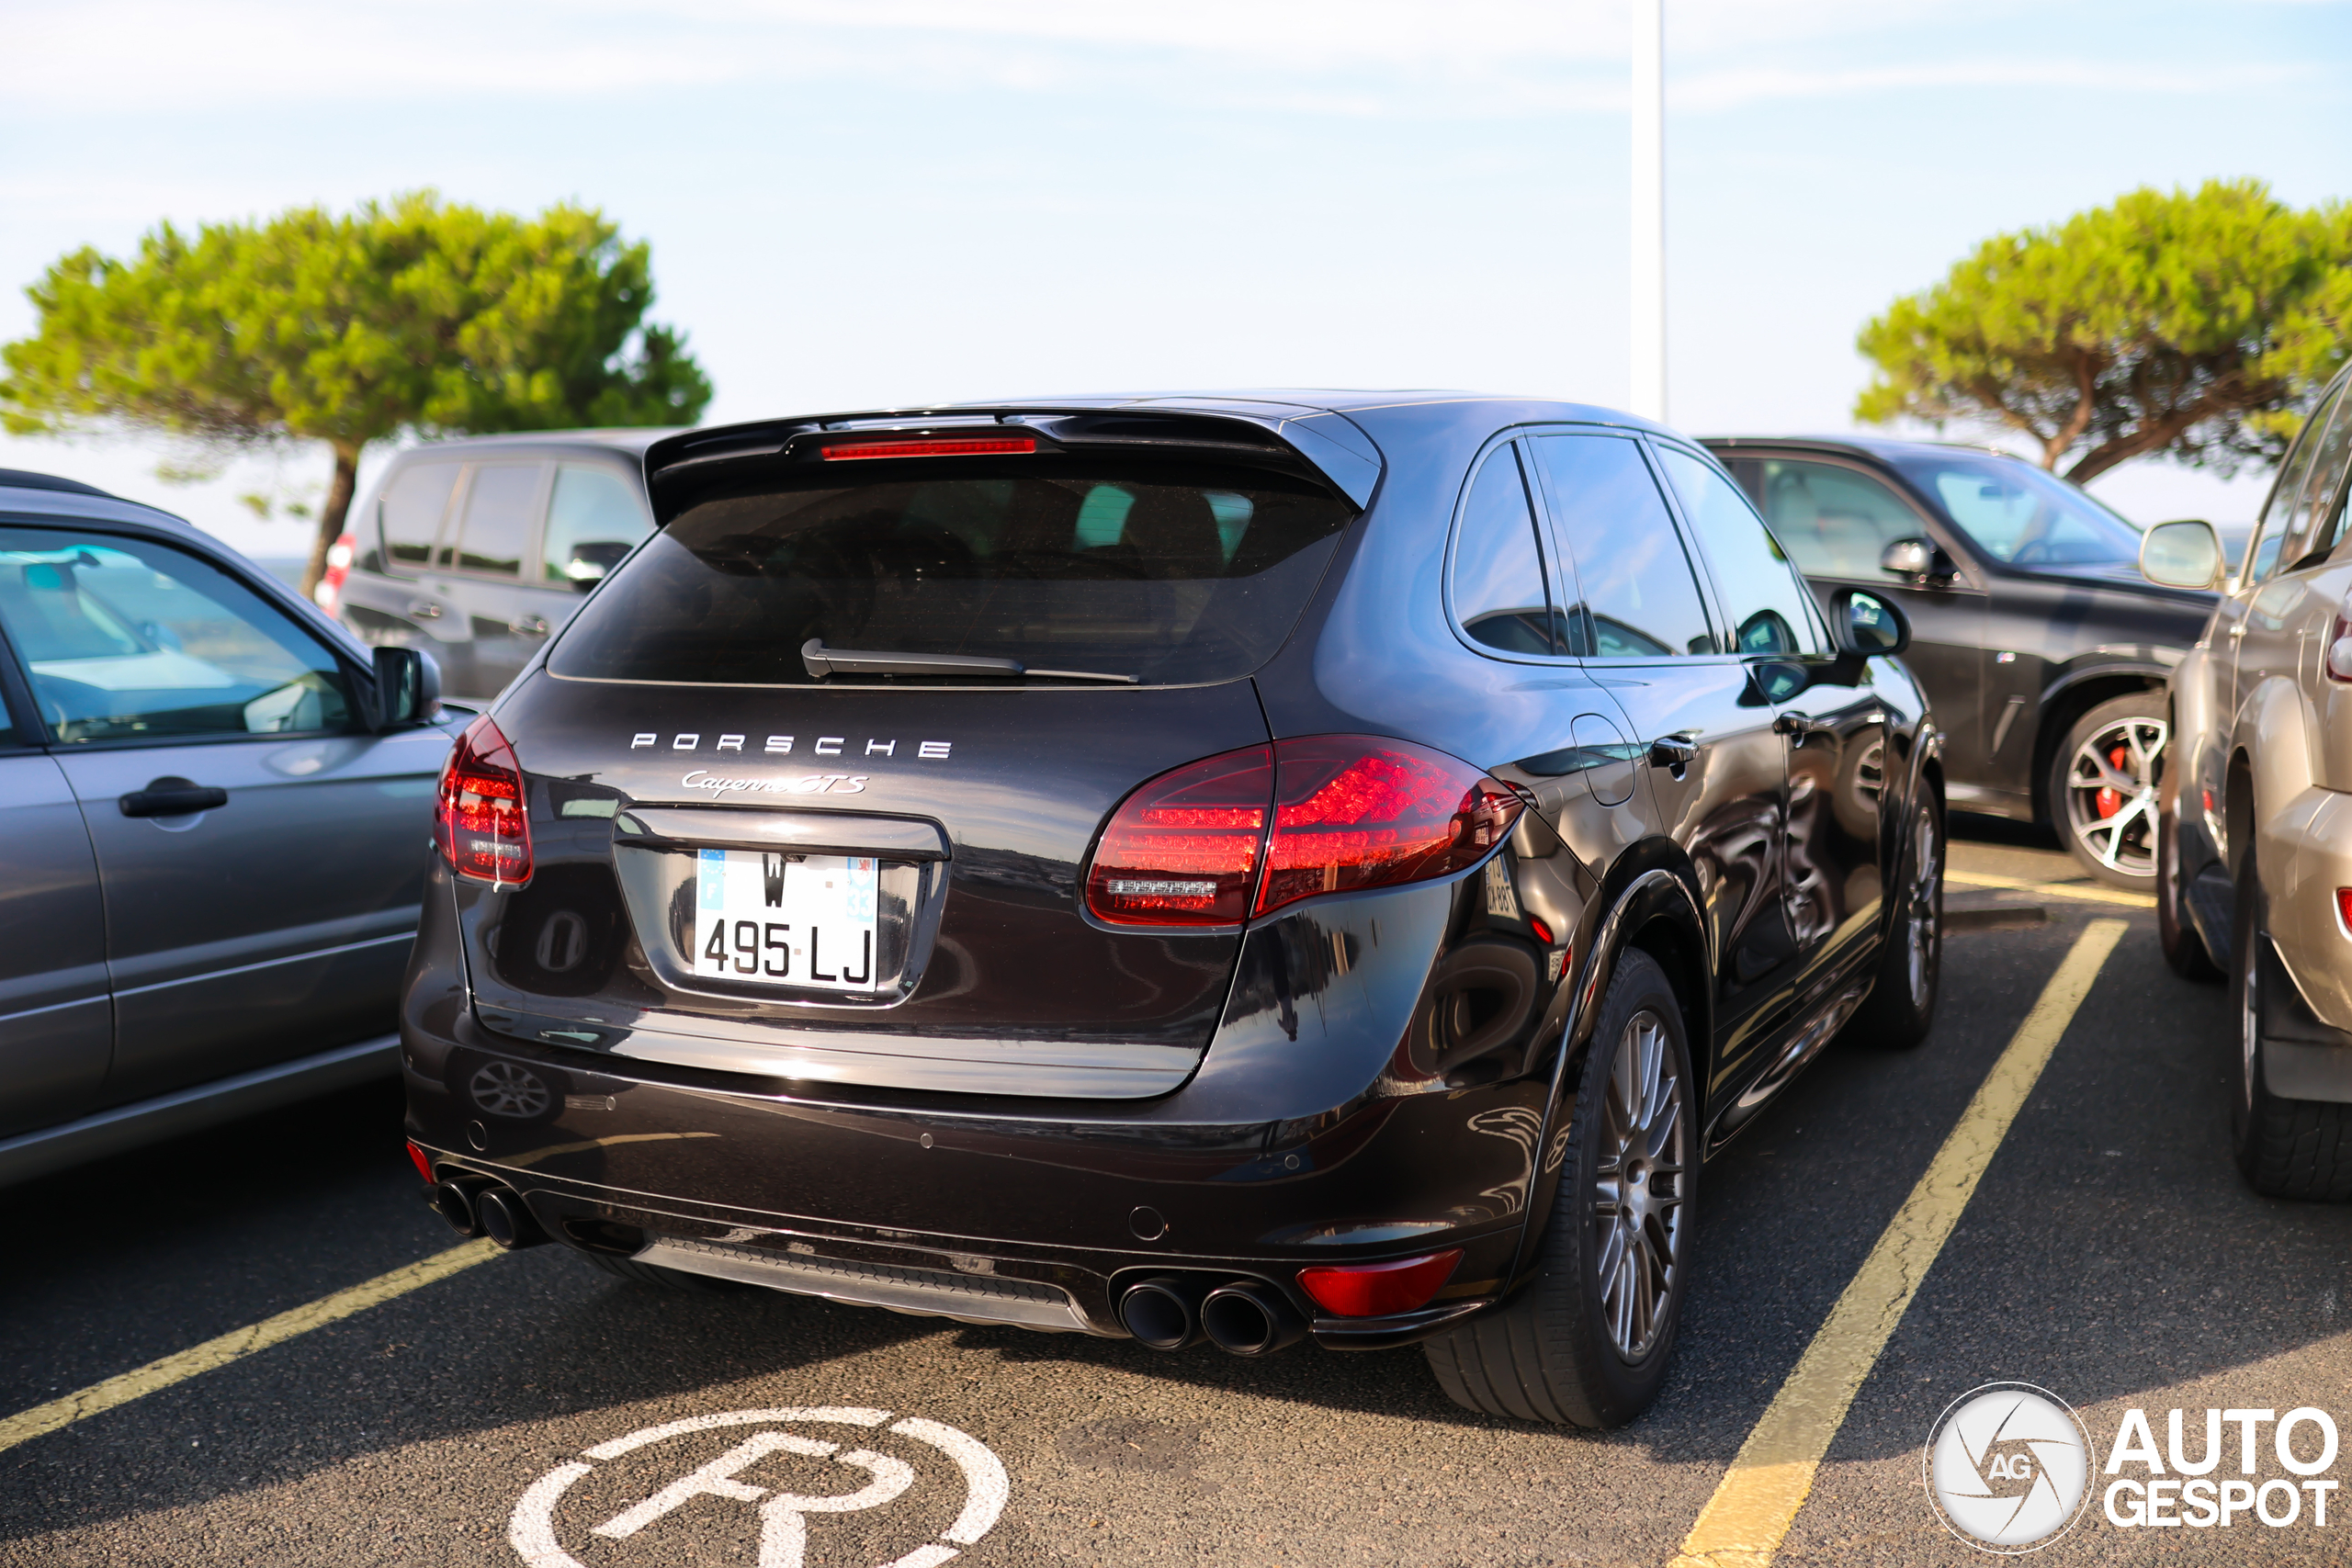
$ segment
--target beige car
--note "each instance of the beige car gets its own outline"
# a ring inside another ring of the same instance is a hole
[[[2203,637],[2170,676],[2176,760],[2161,784],[2156,878],[2160,929],[2166,959],[2184,976],[2230,975],[2241,1021],[2232,1131],[2239,1165],[2256,1190],[2278,1196],[2352,1199],[2352,545],[2346,542],[2347,471],[2352,469],[2352,368],[2328,387],[2282,466],[2240,570],[2230,579],[2214,533],[2205,523],[2165,523],[2149,530],[2143,547],[2142,571],[2157,583],[2224,589]]]

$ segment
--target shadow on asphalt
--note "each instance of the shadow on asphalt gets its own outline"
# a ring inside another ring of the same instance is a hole
[[[574,1417],[643,1403],[723,1409],[739,1383],[801,1369],[811,1390],[867,1371],[829,1365],[943,1335],[957,1376],[973,1377],[971,1352],[1008,1368],[1109,1370],[1261,1400],[1487,1429],[1509,1427],[1453,1407],[1411,1349],[1359,1355],[1297,1350],[1262,1361],[922,1320],[756,1292],[672,1296],[617,1282],[548,1247],[482,1267],[11,1452],[0,1463],[0,1540],[268,1485],[363,1454],[456,1437],[551,1456],[568,1451]],[[2149,919],[2135,917],[1857,1404],[1835,1455],[1860,1459],[1911,1450],[1951,1395],[1995,1377],[2041,1382],[2080,1405],[2246,1365],[2343,1331],[2335,1293],[2352,1247],[2352,1211],[2258,1199],[2239,1181],[2226,1147],[2226,998],[2164,969]],[[452,1239],[423,1208],[399,1146],[396,1089],[362,1089],[16,1190],[10,1282],[0,1290],[0,1390],[20,1409],[440,1249]],[[1953,939],[1937,1031],[1911,1054],[1837,1045],[1703,1173],[1694,1279],[1676,1366],[1657,1408],[1621,1434],[1560,1433],[1563,1443],[1624,1445],[1662,1461],[1726,1463],[2090,917],[2071,912],[2047,928]]]

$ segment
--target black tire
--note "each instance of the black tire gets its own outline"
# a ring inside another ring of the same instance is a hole
[[[2156,792],[2168,754],[2171,730],[2165,694],[2152,691],[2127,694],[2095,705],[2077,717],[2054,751],[2047,782],[2047,802],[2051,824],[2072,856],[2097,880],[2143,893],[2150,890],[2156,870]],[[2129,781],[2130,792],[2113,786],[2116,781]]]
[[[1577,1081],[1570,1141],[1562,1162],[1559,1189],[1540,1246],[1535,1276],[1501,1307],[1424,1343],[1425,1356],[1442,1388],[1459,1404],[1487,1415],[1601,1428],[1623,1426],[1655,1401],[1670,1359],[1689,1274],[1698,1150],[1690,1057],[1679,1004],[1662,967],[1645,953],[1631,949],[1618,960]],[[1647,1076],[1646,1104],[1629,1107],[1617,1087]],[[1646,1151],[1625,1157],[1626,1145]]]
[[[752,1288],[739,1282],[637,1261],[633,1258],[572,1247],[573,1255],[601,1270],[629,1282],[673,1293],[707,1294],[729,1292]]]
[[[2155,896],[2160,949],[2168,966],[2180,976],[2194,981],[2212,982],[2223,978],[2222,971],[2214,962],[2185,908],[2186,888],[2180,873],[2177,807],[2159,809]]]
[[[1942,886],[1945,854],[1944,823],[1939,804],[1923,785],[1902,844],[1894,908],[1870,996],[1841,1033],[1845,1041],[1879,1050],[1909,1050],[1924,1043],[1932,1026],[1939,987],[1942,922]]]
[[[2352,1198],[2352,1105],[2287,1099],[2272,1095],[2267,1088],[2266,1037],[2262,1027],[2260,944],[2262,891],[2249,844],[2240,872],[2233,922],[2231,987],[2238,1029],[2236,1070],[2233,1073],[2232,1138],[2235,1158],[2246,1180],[2257,1191],[2271,1197],[2338,1201]]]

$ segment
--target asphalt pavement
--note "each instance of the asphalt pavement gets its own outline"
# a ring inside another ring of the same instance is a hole
[[[2088,920],[2129,923],[1852,1404],[1774,1561],[1852,1567],[1982,1561],[1940,1522],[1922,1490],[1922,1443],[1955,1397],[1995,1380],[2038,1384],[2080,1413],[2095,1472],[2085,1514],[2040,1562],[2345,1562],[2352,1499],[2323,1527],[2263,1427],[2246,1485],[2283,1525],[2241,1508],[2227,1529],[2111,1523],[2106,1462],[2132,1408],[2145,1411],[2161,1450],[2169,1410],[2185,1411],[2192,1469],[2210,1410],[2322,1408],[2352,1424],[2352,1210],[2261,1200],[2241,1184],[2226,1150],[2233,1022],[2222,989],[2177,980],[2160,961],[2151,909],[2100,894],[2033,834],[1976,823],[1954,844],[1942,1010],[1929,1042],[1907,1055],[1835,1046],[1702,1177],[1695,1271],[1677,1363],[1653,1412],[1606,1436],[1484,1419],[1447,1403],[1414,1350],[1346,1356],[1303,1347],[1262,1361],[919,1319],[758,1292],[671,1296],[615,1280],[554,1247],[499,1257],[0,1450],[0,1564],[469,1565],[791,1564],[1665,1564]],[[7,1191],[9,1241],[0,1278],[0,1419],[447,1251],[456,1240],[420,1203],[390,1086],[345,1095]],[[2213,1480],[2242,1473],[2236,1425]],[[2319,1477],[2352,1474],[2349,1450]]]

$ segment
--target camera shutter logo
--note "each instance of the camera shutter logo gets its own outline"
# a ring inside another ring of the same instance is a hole
[[[2048,1391],[2022,1382],[1996,1382],[1973,1389],[1952,1403],[1937,1421],[1923,1454],[1924,1481],[1939,1517],[1956,1535],[1980,1549],[2006,1555],[2038,1551],[2069,1529],[2081,1516],[2088,1495],[2088,1433],[2070,1407]]]

